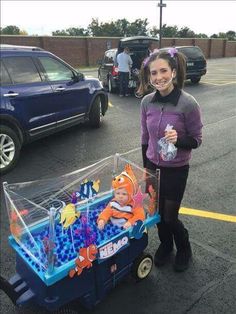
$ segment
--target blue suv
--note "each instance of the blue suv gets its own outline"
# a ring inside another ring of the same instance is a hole
[[[1,45],[0,48],[1,55],[0,60],[1,71],[0,80],[1,85],[0,114],[1,123],[0,130],[0,173],[3,174],[11,170],[15,165],[19,157],[22,145],[31,141],[48,135],[81,122],[88,121],[92,127],[99,127],[101,123],[101,116],[104,115],[108,107],[108,97],[106,92],[98,79],[89,78],[85,78],[83,74],[77,71],[58,57],[49,52],[37,47],[33,47],[6,45]]]

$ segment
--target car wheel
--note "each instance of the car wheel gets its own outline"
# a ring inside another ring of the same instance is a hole
[[[18,137],[14,131],[10,128],[7,126],[5,126],[4,125],[0,127],[0,174],[4,174],[8,172],[13,169],[18,160],[20,153],[21,145]]]
[[[102,113],[101,112],[101,101],[100,97],[96,97],[95,100],[94,100],[89,113],[89,123],[92,127],[97,128],[99,128],[101,124]]]
[[[135,280],[138,281],[145,279],[150,273],[152,269],[153,263],[153,259],[151,255],[149,254],[144,254],[144,253],[137,258],[136,259],[133,264],[132,267],[131,273]]]
[[[191,82],[194,84],[196,84],[200,82],[201,78],[202,77],[193,77],[192,79],[191,77]]]

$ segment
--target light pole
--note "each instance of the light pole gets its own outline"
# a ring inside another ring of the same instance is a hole
[[[167,6],[165,5],[167,4],[162,3],[163,0],[160,0],[160,3],[158,3],[158,7],[160,7],[160,19],[159,34],[159,48],[161,48],[162,34],[162,8]]]

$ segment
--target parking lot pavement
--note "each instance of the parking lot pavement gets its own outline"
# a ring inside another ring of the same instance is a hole
[[[96,306],[91,312],[83,308],[78,301],[71,303],[59,312],[53,313],[82,314],[92,313],[95,314],[102,314],[109,313],[118,314],[122,313],[127,314],[193,314],[218,314],[222,313],[233,314],[236,306],[235,284],[236,282],[236,244],[233,240],[235,233],[235,223],[231,223],[223,221],[192,216],[185,215],[180,217],[190,230],[193,255],[192,261],[189,270],[184,273],[175,273],[172,268],[174,254],[167,266],[157,269],[155,266],[146,280],[136,283],[129,277],[128,277],[112,290],[101,303]],[[16,309],[3,294],[2,299],[4,306],[4,314],[44,314],[45,310],[38,308],[28,308]],[[154,255],[158,242],[156,228],[151,228],[149,234],[149,245],[147,251]],[[215,231],[218,229],[228,230],[224,235],[229,241],[220,240]]]
[[[193,152],[189,178],[181,212],[180,218],[189,230],[193,253],[193,258],[190,268],[184,273],[175,273],[172,268],[173,256],[172,260],[166,267],[158,269],[154,267],[149,277],[143,281],[136,284],[129,276],[109,293],[105,299],[91,311],[87,311],[76,302],[71,303],[68,308],[60,312],[70,314],[111,314],[223,314],[234,314],[236,306],[236,223],[222,218],[235,217],[235,199],[236,195],[235,186],[235,137],[233,132],[235,128],[235,88],[232,84],[215,86],[201,82],[197,85],[188,84],[185,89],[197,99],[202,109],[204,123],[203,142],[200,148]],[[140,148],[136,150],[140,145],[139,108],[139,101],[133,97],[122,100],[116,95],[109,94],[109,98],[113,105],[109,109],[103,125],[100,129],[90,130],[82,126],[74,128],[31,144],[23,149],[22,155],[16,168],[10,173],[4,176],[3,180],[10,183],[29,181],[41,178],[55,177],[81,168],[110,155],[115,152],[126,152],[133,149],[135,157],[130,153],[124,156],[138,164],[141,158]],[[8,244],[9,226],[3,195],[1,195],[0,229],[1,243],[1,274],[8,278],[15,273],[15,254]],[[44,314],[45,310],[39,308],[17,309],[4,294],[0,291],[0,305],[1,313],[8,314]],[[146,250],[153,255],[159,243],[156,228],[151,228],[149,234],[149,244]],[[231,61],[236,58],[228,58],[230,62],[221,59],[213,60],[218,75],[228,67],[228,73],[232,73]],[[220,218],[221,214],[226,215],[217,220],[214,216]],[[193,213],[202,213],[199,217]],[[212,214],[207,217],[207,212]]]
[[[236,84],[236,58],[222,58],[220,59],[208,59],[207,62],[207,74],[204,76],[202,76],[201,83],[205,83],[206,84],[215,86],[232,84]]]

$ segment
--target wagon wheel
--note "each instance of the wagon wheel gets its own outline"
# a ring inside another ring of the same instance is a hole
[[[75,310],[67,306],[65,306],[53,312],[55,314],[75,314],[79,313]]]
[[[150,273],[152,269],[153,263],[153,259],[151,255],[142,253],[142,255],[141,255],[135,259],[134,264],[133,262],[131,273],[135,280],[138,281],[145,279]]]

